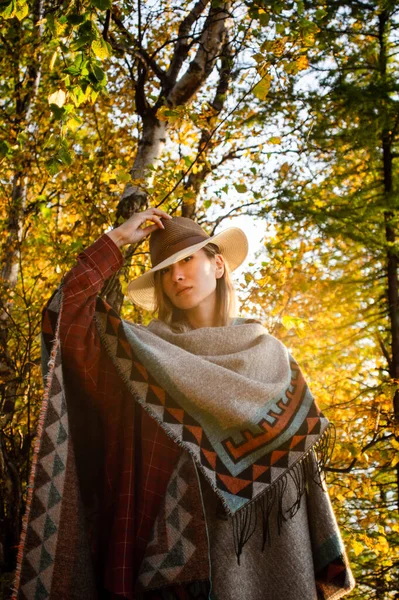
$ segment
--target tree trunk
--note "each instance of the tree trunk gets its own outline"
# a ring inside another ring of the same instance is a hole
[[[9,343],[12,324],[12,303],[8,293],[16,287],[19,273],[21,235],[28,185],[29,161],[22,157],[18,170],[14,174],[7,225],[7,237],[1,249],[3,267],[1,273],[2,280],[6,296],[1,298],[0,311],[0,373],[2,377],[1,392],[0,441],[0,555],[5,570],[11,570],[14,564],[20,535],[21,507],[21,482],[18,472],[9,455],[4,434],[5,429],[13,419],[15,403],[20,382],[16,379],[16,371],[10,350]],[[41,66],[40,45],[43,29],[41,22],[43,14],[42,0],[37,0],[33,9],[34,23],[32,36],[29,41],[32,49],[32,62],[27,68],[28,80],[23,87],[19,80],[15,80],[15,123],[17,128],[25,128],[29,132],[34,104],[38,93],[41,75]],[[19,78],[24,78],[23,67],[18,64],[16,70]],[[23,35],[22,25],[19,24],[21,35]]]
[[[390,372],[391,378],[399,381],[399,333],[398,258],[394,246],[396,239],[394,220],[392,166],[393,162],[392,147],[392,136],[389,126],[389,97],[386,91],[385,112],[384,118],[387,124],[382,133],[383,175],[384,194],[387,208],[384,213],[385,229],[385,236],[387,244],[387,294],[391,339],[391,350],[392,354]],[[389,23],[389,13],[385,10],[379,14],[379,64],[381,79],[385,89],[387,85],[387,49],[386,42]],[[394,392],[393,405],[393,419],[399,422],[399,391]],[[397,501],[397,507],[399,512],[399,469],[396,467]]]
[[[142,120],[143,129],[134,163],[131,170],[132,182],[126,186],[116,211],[116,226],[130,217],[133,213],[143,209],[147,203],[146,187],[151,176],[149,167],[155,165],[163,150],[167,128],[167,122],[158,120],[157,111],[162,105],[175,106],[188,104],[206,81],[215,66],[217,60],[221,54],[226,37],[227,22],[229,18],[230,2],[225,2],[220,5],[220,0],[213,0],[210,4],[209,12],[204,24],[198,44],[198,49],[184,74],[178,79],[180,70],[188,56],[189,48],[187,41],[191,28],[204,10],[208,2],[200,0],[192,9],[179,28],[179,33],[184,39],[177,39],[168,71],[164,72],[152,59],[146,68],[140,62],[136,84],[136,109]],[[147,71],[150,66],[160,78],[161,91],[157,102],[152,107],[147,99],[145,86]],[[119,277],[115,277],[112,281],[108,282],[105,293],[106,300],[119,312],[124,301]],[[141,47],[140,50],[145,60],[149,57]],[[127,36],[125,27],[120,22],[119,27]]]
[[[191,171],[184,188],[193,192],[193,196],[190,202],[183,203],[182,208],[182,216],[193,219],[196,213],[196,200],[200,192],[202,186],[208,174],[213,170],[209,163],[208,158],[213,147],[211,143],[212,129],[212,121],[214,121],[216,116],[220,114],[224,107],[231,79],[234,58],[228,36],[227,27],[224,33],[224,42],[220,59],[219,78],[214,98],[211,106],[214,112],[207,120],[207,126],[202,129],[197,155],[198,155],[197,166],[198,168],[196,172]]]

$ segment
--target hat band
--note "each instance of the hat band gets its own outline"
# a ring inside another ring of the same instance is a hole
[[[210,236],[201,235],[203,236],[196,235],[186,238],[183,240],[174,244],[168,246],[163,250],[157,256],[152,259],[152,266],[154,267],[168,258],[177,252],[186,248],[194,245],[203,241],[207,240]]]

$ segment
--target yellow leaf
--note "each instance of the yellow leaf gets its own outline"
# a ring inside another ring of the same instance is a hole
[[[281,143],[281,137],[277,136],[272,136],[268,141],[268,143],[276,145],[280,145]]]
[[[49,67],[50,71],[52,71],[55,63],[55,61],[57,57],[58,52],[56,50],[52,55],[50,60]]]
[[[275,56],[281,56],[283,53],[285,49],[287,39],[288,38],[284,37],[282,38],[277,40],[273,42],[272,50]]]
[[[81,124],[81,120],[78,118],[74,116],[73,116],[65,123],[65,127],[69,130],[72,131],[76,131],[76,130],[79,126]]]
[[[307,68],[308,68],[309,64],[308,59],[306,55],[301,55],[296,61],[296,63],[298,70],[303,70]]]
[[[94,40],[91,44],[91,49],[96,56],[102,60],[109,57],[111,55],[110,46],[102,37],[100,40]]]
[[[66,99],[66,95],[64,91],[60,89],[49,96],[48,97],[48,103],[50,104],[54,104],[61,108],[64,104]]]
[[[15,10],[14,13],[18,20],[20,21],[28,14],[29,10],[29,8],[26,2],[17,2],[17,5]]]
[[[399,443],[396,439],[392,438],[391,440],[391,444],[395,449],[399,450]]]
[[[360,542],[356,541],[352,541],[352,549],[356,556],[358,556],[362,553],[363,549],[363,545]]]

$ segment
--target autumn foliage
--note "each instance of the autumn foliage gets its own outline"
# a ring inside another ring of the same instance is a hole
[[[349,597],[357,600],[399,598],[399,382],[398,225],[399,144],[398,59],[399,9],[393,0],[268,1],[226,2],[219,0],[196,2],[87,0],[56,3],[51,0],[5,0],[0,3],[0,161],[1,167],[0,392],[0,559],[2,596],[6,599],[14,565],[42,391],[40,368],[40,316],[42,307],[83,248],[133,212],[149,205],[196,219],[211,232],[233,224],[239,215],[251,215],[259,229],[260,249],[236,281],[242,313],[258,316],[275,336],[283,340],[304,369],[318,403],[336,426],[336,447],[326,478],[358,584]],[[123,300],[128,281],[148,267],[147,243],[126,250],[126,264],[119,276],[108,282],[104,295],[126,318],[145,323],[152,317]]]

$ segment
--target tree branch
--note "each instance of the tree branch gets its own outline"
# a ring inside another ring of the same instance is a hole
[[[191,28],[201,15],[205,9],[210,0],[199,0],[195,5],[186,18],[182,22],[179,28],[178,33],[177,41],[175,45],[173,56],[167,72],[168,84],[170,90],[175,84],[183,63],[187,59],[189,50],[191,45],[189,42]]]
[[[184,104],[190,101],[210,74],[220,53],[223,44],[226,27],[226,21],[229,16],[229,2],[225,2],[220,9],[218,1],[214,0],[211,5],[209,13],[204,25],[203,31],[199,43],[199,47],[195,56],[191,62],[187,70],[171,89],[167,96],[167,103],[171,106],[175,106]]]

